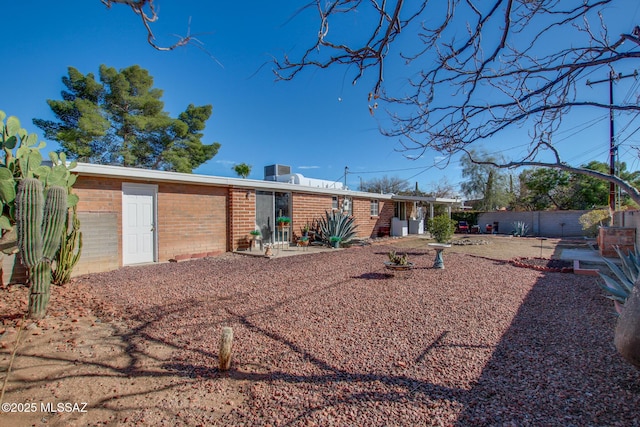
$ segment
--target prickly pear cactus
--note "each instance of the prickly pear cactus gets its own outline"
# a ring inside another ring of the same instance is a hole
[[[41,182],[34,178],[24,178],[20,183],[16,199],[16,220],[19,250],[24,265],[28,268],[30,281],[29,317],[33,319],[39,319],[44,317],[50,297],[50,288],[52,271],[51,267],[52,261],[60,245],[65,225],[65,218],[67,214],[67,189],[61,186],[53,186],[49,188],[45,199],[43,195],[44,190]]]
[[[78,200],[77,196],[71,193],[71,189],[76,179],[76,175],[72,175],[69,171],[76,166],[76,162],[67,163],[65,153],[57,154],[53,152],[48,153],[52,166],[43,165],[42,150],[47,145],[43,142],[38,142],[36,133],[29,134],[25,129],[21,128],[20,121],[14,116],[8,116],[0,110],[0,228],[3,237],[12,229],[15,223],[15,200],[18,183],[24,178],[38,178],[46,188],[56,185],[64,187],[68,190],[68,207],[76,206]],[[11,254],[11,247],[4,248],[0,238],[0,250]]]
[[[62,218],[62,228],[68,207],[76,206],[79,198],[70,191],[77,177],[69,172],[76,166],[75,162],[68,163],[65,154],[48,153],[52,166],[44,165],[41,152],[45,146],[45,142],[39,142],[36,134],[30,134],[21,127],[19,120],[0,111],[0,251],[5,254],[22,253],[23,262],[29,271],[31,283],[29,310],[30,317],[44,316],[49,297],[49,289],[51,277],[51,261],[60,245],[60,240],[56,237],[58,232],[58,217]],[[23,207],[18,207],[18,194],[22,190],[21,201]],[[26,245],[24,249],[19,243]],[[36,183],[40,184],[39,190]]]

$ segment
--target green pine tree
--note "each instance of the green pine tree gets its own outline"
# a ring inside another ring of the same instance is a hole
[[[183,172],[190,172],[216,155],[220,147],[218,143],[206,145],[202,143],[202,131],[212,112],[212,105],[200,106],[191,105],[175,119],[164,111],[163,91],[153,87],[153,77],[144,69],[135,64],[119,71],[101,64],[98,82],[92,73],[84,75],[74,68],[69,66],[68,75],[62,78],[65,88],[61,93],[63,100],[47,100],[57,120],[34,119],[34,124],[43,130],[47,139],[57,141],[69,158],[95,163],[120,165]]]

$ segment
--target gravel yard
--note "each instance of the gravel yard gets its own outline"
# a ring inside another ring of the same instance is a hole
[[[640,372],[622,361],[612,344],[615,319],[611,303],[601,295],[594,278],[519,268],[506,262],[453,252],[445,253],[446,270],[431,269],[435,252],[424,248],[399,248],[391,243],[276,259],[230,255],[179,263],[124,268],[119,271],[82,277],[70,285],[79,296],[75,301],[55,297],[52,304],[69,305],[65,315],[82,326],[72,332],[86,337],[108,327],[112,332],[111,358],[103,361],[98,343],[93,359],[76,348],[75,370],[90,369],[84,384],[51,372],[48,378],[20,379],[35,382],[27,388],[16,378],[9,382],[5,402],[24,398],[26,390],[39,390],[39,398],[45,400],[53,377],[57,382],[57,396],[68,400],[82,396],[81,386],[91,384],[90,410],[85,414],[52,414],[44,425],[70,425],[375,426],[437,425],[450,426],[502,425],[507,426],[640,426]],[[232,371],[218,372],[217,345],[222,326],[232,326],[234,335]],[[392,275],[383,266],[388,251],[394,248],[407,252],[416,266],[411,272]],[[45,347],[50,329],[44,328],[17,357],[41,357],[46,348],[31,348],[39,337]],[[92,313],[73,315],[73,305],[82,306],[83,297]],[[11,348],[5,345],[2,355],[4,361]],[[64,331],[64,321],[54,331]]]

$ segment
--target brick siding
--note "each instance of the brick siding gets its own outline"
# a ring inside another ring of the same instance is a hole
[[[160,262],[215,254],[249,248],[250,231],[255,230],[256,202],[256,191],[250,188],[226,186],[156,182],[138,179],[99,177],[80,175],[73,189],[79,197],[78,211],[85,240],[85,249],[74,275],[115,269],[122,266],[122,183],[157,185],[157,258]],[[292,192],[292,238],[300,235],[303,226],[323,216],[325,211],[332,209],[332,195]],[[359,237],[375,237],[381,228],[389,227],[393,211],[393,201],[379,200],[379,215],[370,215],[370,198],[351,198]]]
[[[228,245],[232,250],[245,249],[249,248],[249,241],[250,231],[255,230],[256,206],[256,195],[255,191],[251,189],[230,187],[228,191],[228,200],[227,219],[230,226]]]
[[[226,252],[227,218],[226,205],[227,191],[224,187],[162,183],[158,187],[157,217],[158,257],[160,261],[166,261],[181,255],[196,255]]]

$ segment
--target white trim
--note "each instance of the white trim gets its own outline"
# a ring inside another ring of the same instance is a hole
[[[398,195],[394,194],[385,194],[339,189],[333,189],[270,181],[235,178],[230,178],[198,174],[172,172],[137,168],[119,166],[79,163],[72,171],[82,176],[94,176],[141,180],[145,181],[177,183],[246,188],[269,191],[326,194],[324,195],[347,195],[355,197],[383,200],[406,201],[420,201],[441,204],[462,204],[462,200],[456,199]]]

